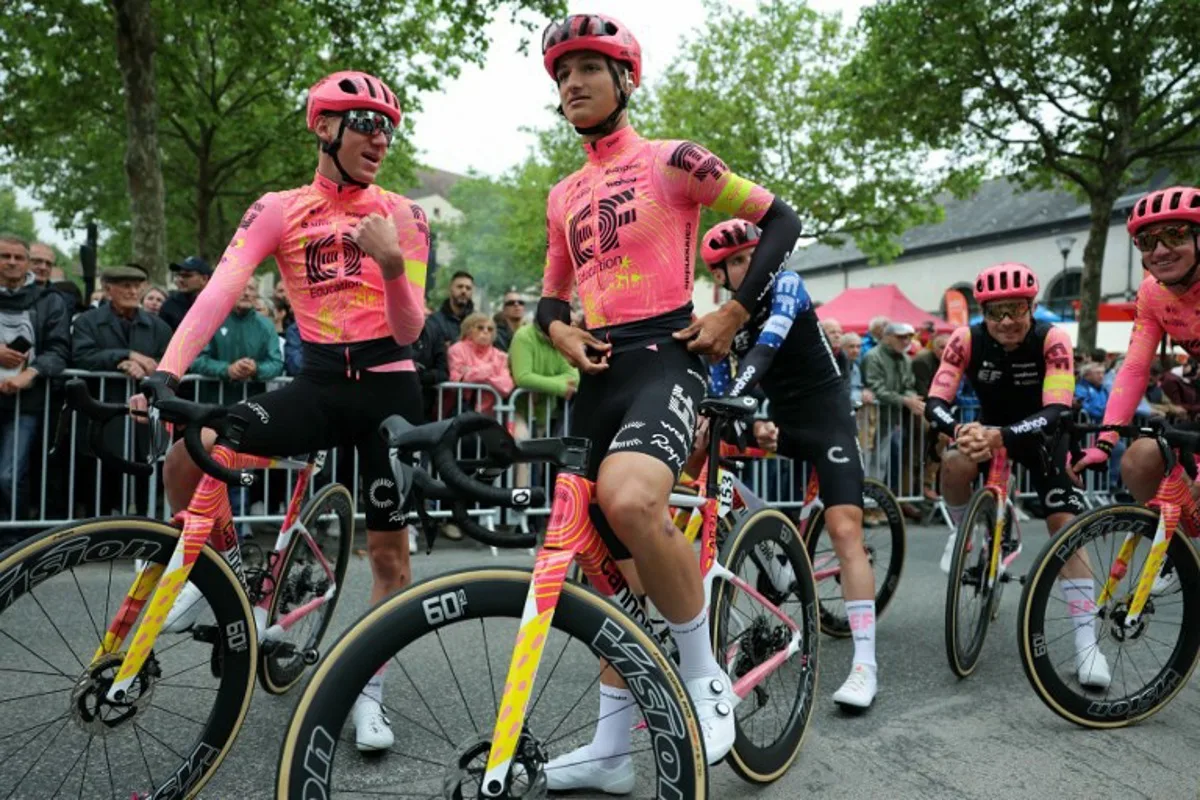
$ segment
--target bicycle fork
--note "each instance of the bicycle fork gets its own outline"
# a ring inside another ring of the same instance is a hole
[[[1154,583],[1160,575],[1170,542],[1178,526],[1181,512],[1180,507],[1172,503],[1162,503],[1159,507],[1159,517],[1154,539],[1135,588],[1134,595],[1128,607],[1123,625],[1127,628],[1135,626],[1143,613]],[[1141,535],[1131,531],[1126,534],[1097,602],[1098,607],[1105,607],[1113,598],[1120,582],[1126,574]]]

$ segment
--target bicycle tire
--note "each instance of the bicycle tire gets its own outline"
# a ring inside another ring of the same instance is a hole
[[[726,761],[738,776],[750,783],[765,784],[773,782],[785,773],[799,753],[808,730],[815,701],[818,676],[819,627],[817,590],[808,554],[792,521],[777,509],[762,509],[744,518],[725,540],[718,561],[736,574],[737,566],[761,544],[771,540],[787,555],[796,578],[794,590],[804,610],[795,621],[800,627],[800,650],[791,658],[799,660],[804,671],[789,722],[775,741],[765,746],[756,745],[743,728],[741,719],[737,719],[737,739]],[[724,636],[730,625],[729,609],[733,592],[729,583],[719,581],[712,602],[714,650],[719,653],[723,650]]]
[[[1200,558],[1182,530],[1178,530],[1170,543],[1167,556],[1177,571],[1183,612],[1178,641],[1162,668],[1140,690],[1120,698],[1110,698],[1107,691],[1102,699],[1075,690],[1059,676],[1048,654],[1045,641],[1045,613],[1059,571],[1075,552],[1102,533],[1136,531],[1152,541],[1158,522],[1158,513],[1144,507],[1131,505],[1116,505],[1100,508],[1076,517],[1047,542],[1033,563],[1020,600],[1018,623],[1018,645],[1024,671],[1038,697],[1059,716],[1084,728],[1107,729],[1129,726],[1150,717],[1168,704],[1188,682],[1200,655],[1200,598],[1195,589],[1200,581]]]
[[[318,647],[330,623],[339,598],[345,585],[345,575],[349,561],[354,530],[354,501],[346,487],[337,483],[331,483],[320,490],[306,502],[299,516],[300,522],[316,540],[316,523],[320,516],[331,512],[337,515],[339,534],[334,572],[338,590],[319,612],[320,620],[305,644],[305,649]],[[259,683],[269,694],[278,695],[286,693],[302,678],[307,665],[298,653],[286,659],[277,653],[260,651]],[[281,585],[275,587],[268,609],[268,624],[273,624],[278,618],[286,582],[296,559],[307,555],[308,545],[303,536],[297,535],[292,538],[283,554],[283,565],[280,570]]]
[[[277,797],[288,800],[330,796],[337,739],[329,733],[341,730],[359,693],[378,667],[413,641],[440,628],[441,622],[431,624],[422,604],[450,592],[461,593],[463,613],[454,621],[493,617],[520,619],[532,577],[530,569],[466,569],[418,583],[384,601],[349,627],[331,647],[302,693],[283,741],[277,773]],[[671,728],[657,724],[651,729],[659,768],[657,798],[708,797],[707,771],[700,730],[692,704],[676,669],[633,619],[599,594],[565,581],[551,626],[588,645],[622,675],[636,678],[628,683],[640,704],[670,710]],[[637,664],[624,657],[600,641],[618,642],[622,652],[636,656]],[[660,713],[647,716],[660,721]]]
[[[213,700],[213,707],[196,742],[174,770],[162,772],[169,777],[151,793],[135,795],[156,798],[195,798],[224,761],[245,719],[253,689],[258,650],[250,604],[236,575],[216,551],[205,543],[188,577],[209,603],[216,622],[215,630],[225,633],[219,653],[220,685]],[[143,518],[114,517],[68,525],[45,532],[0,556],[0,575],[4,575],[4,591],[0,593],[0,614],[24,593],[67,568],[129,557],[166,565],[179,541],[180,531],[167,524]],[[67,554],[79,556],[73,562]]]
[[[886,484],[872,478],[864,478],[864,498],[870,499],[885,515],[887,522],[886,534],[889,538],[891,556],[882,576],[876,578],[876,620],[881,618],[893,599],[902,575],[906,551],[906,524],[898,502]],[[851,634],[848,617],[823,602],[820,605],[820,619],[822,632],[836,638],[847,638]],[[821,546],[821,535],[825,533],[824,518],[825,510],[823,506],[810,519],[806,533],[809,561],[815,561]],[[865,547],[874,529],[865,528],[863,532]],[[832,551],[832,543],[827,546]]]
[[[984,580],[987,568],[987,555],[990,547],[998,500],[992,490],[985,487],[973,493],[958,528],[947,581],[944,634],[946,655],[951,670],[958,678],[965,678],[972,674],[977,666],[991,618],[998,584],[989,589]],[[963,585],[962,578],[971,557],[977,558],[982,569],[979,579],[978,593],[982,598],[982,610],[977,624],[972,632],[970,644],[964,648],[959,648],[959,634],[964,622],[959,619],[958,603]],[[972,553],[967,550],[971,534],[981,517],[987,526],[988,534],[985,545]],[[1011,525],[1011,516],[1005,520],[1007,525]]]

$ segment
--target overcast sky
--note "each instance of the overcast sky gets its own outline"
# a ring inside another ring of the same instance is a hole
[[[464,175],[470,168],[489,175],[497,175],[524,158],[533,142],[532,137],[519,131],[521,127],[546,127],[559,119],[545,107],[555,99],[553,85],[542,66],[539,49],[540,26],[533,32],[529,55],[521,55],[517,50],[523,29],[507,21],[505,14],[489,27],[492,43],[486,65],[466,68],[458,79],[446,84],[443,92],[423,98],[424,109],[415,120],[414,138],[422,163]],[[651,84],[678,53],[681,38],[694,27],[720,23],[705,18],[701,0],[607,0],[592,2],[570,1],[570,12],[598,11],[618,18],[632,29],[642,47],[644,80]],[[64,235],[52,229],[47,215],[35,213],[40,234],[73,255],[84,234],[73,230]],[[809,0],[809,6],[824,12],[840,11],[849,22],[869,0]],[[749,11],[759,4],[754,0],[726,0],[731,6]],[[17,192],[22,205],[36,210],[35,202],[26,193]]]

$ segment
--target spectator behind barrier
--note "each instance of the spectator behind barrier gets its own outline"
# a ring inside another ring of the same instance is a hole
[[[52,246],[38,241],[29,245],[29,267],[36,283],[41,286],[46,287],[52,279],[51,274],[55,268],[56,254]]]
[[[424,417],[429,421],[437,416],[437,405],[438,385],[449,380],[449,368],[446,342],[441,339],[438,327],[429,323],[431,315],[427,314],[425,324],[418,339],[413,345],[414,359],[422,389],[422,401]]]
[[[278,335],[272,321],[254,308],[260,298],[256,285],[251,281],[243,290],[232,311],[193,363],[190,371],[208,377],[220,379],[226,383],[224,403],[228,404],[265,391],[265,382],[279,377],[284,370]],[[218,386],[205,382],[200,388],[198,400],[205,403],[222,402]]]
[[[29,463],[30,448],[37,432],[45,402],[48,379],[60,374],[66,367],[70,348],[69,312],[61,295],[40,285],[29,268],[29,249],[23,240],[13,235],[0,235],[0,513],[5,519],[22,518],[25,510],[15,508],[16,489],[20,491]]]
[[[906,352],[916,331],[907,323],[892,322],[886,327],[882,342],[863,358],[865,384],[873,391],[880,404],[880,447],[886,437],[889,441],[888,450],[890,463],[888,472],[893,491],[902,496],[909,494],[911,475],[908,471],[915,463],[913,446],[917,431],[922,429],[925,403],[917,396],[912,368]],[[908,503],[901,503],[902,511],[911,519],[920,519],[920,513]],[[906,452],[910,458],[904,459]]]
[[[167,295],[163,290],[151,285],[144,292],[141,302],[142,308],[148,313],[154,315],[158,315],[167,299]]]
[[[473,277],[467,272],[461,270],[454,273],[450,284],[448,296],[440,308],[426,320],[426,327],[432,326],[433,339],[447,348],[459,341],[462,324],[465,318],[474,311],[472,297],[474,289]]]
[[[1106,405],[1109,397],[1109,391],[1103,387],[1104,367],[1102,363],[1092,362],[1085,365],[1080,372],[1080,381],[1076,385],[1075,392],[1076,406],[1092,420],[1097,422],[1103,419]]]
[[[890,321],[887,317],[881,315],[871,319],[868,325],[868,333],[863,337],[861,354],[859,360],[861,365],[869,352],[878,344],[882,341]]]
[[[525,301],[517,291],[511,290],[505,293],[501,309],[492,317],[497,329],[495,346],[504,351],[508,351],[515,332],[521,327],[525,320]]]
[[[506,354],[493,346],[495,334],[495,323],[485,314],[476,312],[469,315],[463,320],[461,327],[461,340],[448,349],[450,380],[456,382],[488,384],[498,391],[501,397],[507,397],[514,389],[513,379],[509,373]],[[491,392],[482,392],[476,407],[483,413],[490,413],[496,404],[495,398]],[[464,408],[470,403],[475,391],[463,391]]]
[[[923,399],[927,398],[932,381],[940,365],[943,352],[951,335],[945,332],[932,337],[929,348],[923,349],[912,359],[911,363],[917,395]]]
[[[180,263],[170,263],[169,268],[173,274],[177,291],[171,292],[158,313],[162,320],[168,324],[172,330],[177,328],[201,291],[206,285],[213,272],[207,261],[198,256],[189,256]]]
[[[1194,421],[1200,417],[1200,391],[1195,384],[1197,376],[1200,372],[1200,362],[1190,357],[1179,375],[1172,371],[1162,375],[1161,380],[1161,391],[1167,401],[1183,412],[1184,418],[1188,421]]]
[[[513,336],[508,354],[510,371],[516,386],[535,393],[530,399],[533,405],[530,423],[539,436],[551,435],[552,418],[547,418],[547,396],[570,399],[578,387],[580,374],[558,351],[537,325],[526,324],[519,327]],[[562,410],[562,403],[555,403],[551,417],[557,417]],[[521,415],[526,412],[527,406],[523,402],[517,410]]]
[[[857,333],[851,332],[843,334],[841,345],[849,363],[849,371],[848,378],[852,405],[857,408],[865,404],[871,405],[875,402],[874,392],[864,386],[861,366],[859,362],[862,345],[862,339]]]
[[[830,318],[819,322],[820,326],[824,332],[838,366],[839,371],[843,377],[848,376],[849,366],[847,358],[842,349],[843,329],[839,322],[835,319]]]

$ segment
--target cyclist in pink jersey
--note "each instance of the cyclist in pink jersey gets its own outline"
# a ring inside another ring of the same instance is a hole
[[[707,387],[702,354],[726,356],[734,335],[764,297],[801,233],[796,212],[768,191],[732,173],[721,160],[693,142],[644,140],[629,124],[625,105],[641,79],[641,48],[624,24],[603,15],[579,14],[548,26],[543,37],[543,64],[558,86],[561,113],[582,137],[587,163],[552,189],[547,205],[547,259],[537,321],[556,347],[582,374],[572,411],[573,433],[592,441],[588,477],[596,481],[599,513],[593,515],[635,588],[642,584],[669,624],[680,654],[680,671],[697,710],[709,763],[720,761],[732,747],[735,733],[731,681],[714,658],[698,562],[689,544],[668,522],[666,500],[692,447],[698,405]],[[611,793],[632,792],[635,776],[629,753],[634,703],[630,692],[606,670],[601,677],[599,722],[591,744],[550,761],[546,770],[550,790],[592,788]],[[698,320],[693,320],[691,298],[701,205],[759,224],[763,234],[736,299]],[[573,287],[579,294],[586,328],[572,327],[569,303]]]
[[[373,574],[372,603],[407,585],[411,575],[405,521],[385,444],[376,429],[385,417],[398,413],[416,424],[421,421],[420,389],[409,346],[419,337],[424,321],[424,289],[430,230],[423,210],[411,201],[372,184],[402,116],[397,96],[378,78],[359,72],[337,72],[318,82],[309,90],[307,122],[321,143],[316,174],[311,185],[264,195],[247,211],[209,282],[177,329],[156,373],[142,384],[151,402],[173,393],[186,369],[221,325],[256,268],[266,257],[274,255],[294,310],[303,343],[303,372],[290,385],[237,404],[230,413],[244,424],[239,449],[259,455],[289,455],[353,444],[357,449],[366,504],[368,547]],[[367,687],[353,710],[359,750],[383,750],[394,740],[381,704],[382,672]],[[186,506],[202,474],[179,441],[166,458],[164,480],[173,509]],[[164,630],[186,630],[202,609],[199,591],[188,585],[170,613]],[[205,441],[210,448],[217,434],[206,430]],[[140,394],[133,404],[146,407]]]
[[[1200,187],[1173,187],[1148,193],[1134,204],[1126,226],[1150,276],[1141,283],[1137,296],[1134,326],[1125,359],[1117,374],[1102,423],[1121,425],[1130,423],[1147,384],[1151,363],[1165,335],[1195,358],[1200,356]],[[1121,475],[1127,489],[1139,503],[1146,503],[1155,493],[1167,467],[1153,438],[1145,438],[1132,442],[1121,459]],[[1106,433],[1071,466],[1077,481],[1085,468],[1103,469],[1118,438],[1114,433]],[[1174,572],[1167,572],[1155,584],[1155,592],[1169,591]]]

